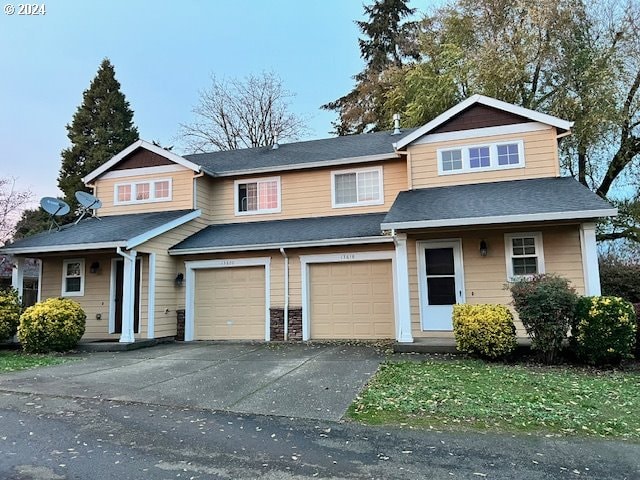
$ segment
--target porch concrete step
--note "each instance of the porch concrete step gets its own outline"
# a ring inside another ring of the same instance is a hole
[[[447,337],[435,337],[431,338],[415,338],[413,343],[396,342],[393,346],[394,352],[399,353],[459,353],[456,348],[455,339]]]
[[[154,346],[160,343],[164,343],[173,342],[173,338],[164,338],[160,339],[139,339],[132,343],[121,343],[117,341],[109,340],[94,340],[88,339],[80,342],[77,347],[77,351],[90,352],[110,352],[127,351],[150,347]]]

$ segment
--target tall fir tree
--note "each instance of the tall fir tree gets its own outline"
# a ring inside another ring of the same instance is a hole
[[[376,0],[373,4],[364,6],[364,12],[369,20],[356,22],[363,35],[359,40],[360,53],[366,65],[363,71],[354,76],[355,85],[352,91],[334,101],[322,105],[322,109],[338,112],[339,119],[333,123],[335,134],[344,135],[380,130],[389,127],[392,118],[382,119],[386,88],[385,74],[390,70],[399,69],[409,60],[417,60],[419,56],[417,37],[417,22],[406,20],[415,13],[415,9],[408,7],[408,0]]]
[[[139,133],[133,122],[133,112],[120,89],[121,85],[116,79],[113,65],[106,57],[102,62],[95,77],[88,88],[83,94],[83,101],[74,114],[71,124],[66,126],[71,146],[61,151],[62,163],[58,179],[58,186],[63,191],[65,200],[74,208],[77,204],[74,193],[80,190],[87,190],[80,179],[106,162],[113,156],[140,138]]]

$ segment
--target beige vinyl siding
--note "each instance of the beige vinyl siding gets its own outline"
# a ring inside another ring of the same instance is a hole
[[[201,176],[197,176],[193,179],[196,198],[195,199],[195,204],[197,209],[201,210],[201,220],[205,222],[209,223],[211,219],[212,205],[212,189],[215,181],[206,175]]]
[[[193,172],[187,168],[183,170],[151,175],[141,175],[115,178],[99,179],[94,182],[94,194],[102,201],[103,205],[99,212],[99,216],[115,215],[148,212],[189,209],[193,209]],[[114,205],[115,184],[168,179],[172,179],[172,199],[168,201],[137,203],[126,205]]]
[[[70,259],[84,259],[85,266],[84,285],[84,295],[66,297],[79,303],[87,315],[85,333],[83,338],[90,338],[101,339],[112,338],[117,339],[120,335],[109,335],[110,284],[111,274],[111,259],[117,256],[108,254],[80,255],[71,253],[66,256],[46,257],[42,259],[42,285],[41,296],[42,300],[60,297],[62,292],[62,275],[63,261]],[[97,273],[89,273],[90,265],[94,262],[100,262],[100,267]],[[96,319],[97,314],[101,314],[101,320]]]
[[[211,219],[213,223],[250,222],[290,218],[331,216],[329,215],[347,215],[388,211],[399,192],[407,189],[406,161],[404,159],[384,162],[378,162],[365,165],[356,165],[280,173],[281,183],[281,212],[277,213],[235,216],[234,180],[239,178],[225,178],[211,182]],[[376,167],[383,165],[383,174],[384,204],[368,206],[337,208],[332,208],[331,187],[332,177],[331,172],[356,168]],[[275,177],[279,175],[271,173],[263,176],[250,176],[245,178]]]
[[[416,240],[450,239],[458,238],[462,240],[465,298],[466,303],[472,304],[493,303],[510,305],[512,301],[510,293],[505,287],[507,280],[504,233],[541,232],[545,262],[545,272],[558,274],[568,278],[579,294],[584,294],[584,282],[581,251],[578,225],[560,225],[556,226],[521,226],[505,229],[493,229],[413,235],[408,238],[408,254],[412,328],[413,337],[438,336],[446,336],[443,332],[425,332],[421,331],[419,293],[419,276],[423,273],[418,271]],[[482,258],[479,253],[479,244],[484,239],[488,246],[488,255]],[[516,319],[516,327],[520,336],[526,336],[523,325]]]
[[[156,253],[156,268],[154,324],[154,336],[158,338],[176,335],[177,322],[176,309],[184,308],[185,298],[185,286],[179,287],[175,285],[175,279],[178,273],[184,273],[184,265],[181,258],[169,256],[167,252],[169,248],[205,227],[204,222],[198,218],[159,236],[137,247],[137,251],[144,254]],[[148,277],[148,262],[146,262],[146,270],[144,279]],[[148,279],[144,284],[144,290],[148,290]],[[146,310],[148,297],[145,297],[144,307]]]
[[[408,162],[411,167],[411,188],[419,188],[499,181],[559,176],[559,165],[556,130],[551,128],[537,131],[504,135],[499,135],[474,139],[462,139],[426,144],[419,144],[408,147]],[[517,140],[522,140],[524,144],[525,167],[465,173],[438,175],[437,154],[438,149],[460,146],[470,146]]]

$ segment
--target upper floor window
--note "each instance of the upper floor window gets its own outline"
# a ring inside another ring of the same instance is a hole
[[[271,213],[277,213],[281,211],[280,201],[281,197],[280,177],[274,177],[261,179],[241,180],[235,181],[235,209],[235,215],[241,215]]]
[[[522,141],[513,141],[483,145],[465,146],[438,150],[438,170],[439,174],[443,174],[466,173],[476,171],[524,167],[524,147]]]
[[[84,296],[84,259],[71,259],[63,261],[62,278],[62,289],[61,296]]]
[[[147,181],[115,184],[115,195],[114,204],[127,204],[151,202],[167,201],[171,200],[171,190],[172,184],[171,179],[163,179],[159,180]]]
[[[379,205],[384,203],[382,166],[379,167],[337,171],[332,172],[332,204],[333,208],[340,207],[362,206],[369,205]]]
[[[537,232],[533,233],[527,233],[505,234],[505,251],[507,258],[507,274],[508,280],[544,273],[544,259],[541,233]]]

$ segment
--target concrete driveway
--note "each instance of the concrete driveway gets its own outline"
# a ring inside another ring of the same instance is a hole
[[[325,345],[284,345],[208,343],[189,344],[165,344],[146,349],[115,353],[98,353],[82,355],[80,360],[61,365],[0,375],[0,391],[17,392],[80,398],[96,398],[164,405],[315,419],[339,420],[357,394],[374,373],[384,357],[369,347]]]

